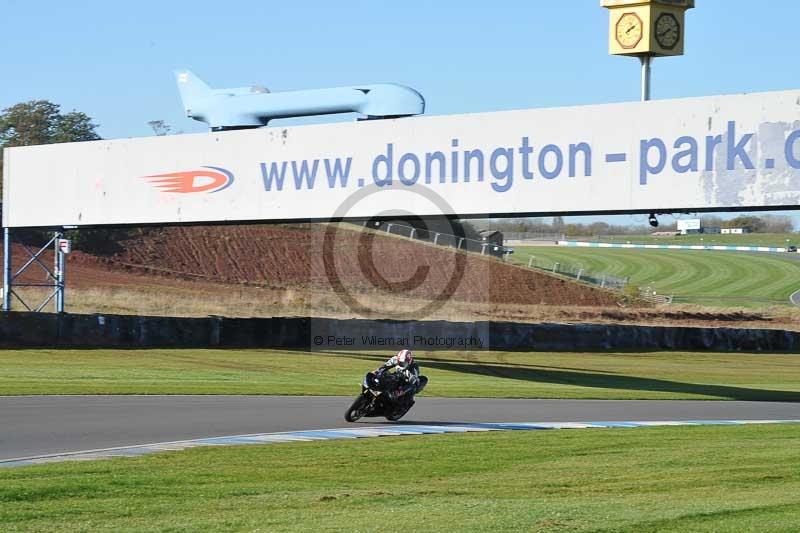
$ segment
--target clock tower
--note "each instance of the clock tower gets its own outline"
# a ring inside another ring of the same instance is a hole
[[[684,55],[684,28],[685,12],[694,7],[694,0],[602,0],[602,6],[608,8],[610,12],[609,52],[613,55],[647,56],[654,57]]]
[[[650,100],[651,61],[653,57],[684,55],[684,24],[686,11],[694,7],[694,0],[601,0],[601,5],[609,10],[609,53],[613,55],[622,55],[639,57],[642,67],[642,101]]]

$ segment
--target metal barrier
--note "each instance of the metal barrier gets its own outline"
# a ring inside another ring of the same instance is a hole
[[[673,303],[674,297],[673,295],[669,295],[658,294],[657,291],[652,288],[652,286],[640,288],[639,297],[643,300],[658,305],[668,305]]]
[[[529,259],[527,267],[569,277],[581,282],[613,290],[622,290],[629,284],[629,278],[621,278],[602,273],[597,273],[591,272],[579,265],[569,265],[547,260],[540,260],[533,256]]]
[[[444,233],[423,230],[395,222],[370,225],[370,222],[365,222],[364,227],[371,227],[375,230],[416,240],[426,241],[436,245],[454,248],[483,255],[490,255],[504,259],[507,257],[510,248],[485,242]],[[621,291],[629,284],[629,278],[622,278],[602,273],[593,273],[581,266],[564,264],[557,262],[538,261],[532,256],[527,264],[528,268],[568,277],[584,283],[611,290]]]
[[[508,243],[544,242],[551,243],[566,239],[565,234],[561,233],[526,232],[503,232],[505,242]]]
[[[376,231],[381,231],[415,240],[425,241],[435,245],[453,248],[483,255],[489,255],[503,259],[510,253],[509,248],[504,246],[485,241],[477,240],[445,233],[421,229],[395,222],[374,224],[367,221],[363,225]]]

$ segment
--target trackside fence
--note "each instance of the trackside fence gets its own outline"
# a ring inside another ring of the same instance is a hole
[[[505,242],[508,244],[520,244],[544,242],[551,244],[566,239],[565,234],[561,233],[524,232],[503,232]]]
[[[507,247],[445,233],[424,230],[399,223],[385,223],[373,224],[365,221],[364,227],[394,235],[427,242],[432,244],[505,259],[511,250]],[[603,273],[592,272],[579,265],[573,265],[538,259],[532,256],[526,266],[535,270],[563,276],[591,285],[611,290],[622,291],[629,284],[629,278],[622,278]],[[643,290],[642,298],[653,303],[671,303],[672,298],[657,295],[652,291],[645,295]],[[558,235],[544,234],[511,234],[516,237],[524,235],[531,236],[535,235],[543,237],[547,240]]]
[[[665,305],[672,304],[674,299],[673,295],[658,294],[657,291],[652,288],[651,286],[641,288],[639,296],[641,299],[657,305]]]
[[[762,252],[785,253],[789,251],[787,247],[747,246],[719,245],[686,245],[664,244],[644,244],[622,243],[596,242],[574,241],[558,241],[558,246],[573,247],[596,248],[644,249],[665,250],[701,250],[724,251],[757,252]]]
[[[393,223],[382,222],[378,224],[368,222],[364,222],[364,227],[377,231],[430,243],[435,245],[457,249],[482,255],[488,255],[504,259],[507,254],[508,248],[504,246],[485,241],[477,240],[445,233],[422,229],[399,223]]]
[[[622,278],[603,273],[598,273],[592,272],[579,265],[575,265],[565,264],[550,260],[540,259],[533,256],[529,258],[527,266],[530,268],[561,275],[572,278],[578,281],[608,289],[621,291],[629,284],[629,278]]]

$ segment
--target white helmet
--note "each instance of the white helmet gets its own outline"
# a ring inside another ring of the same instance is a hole
[[[397,365],[401,368],[405,370],[410,366],[413,361],[413,355],[411,351],[406,349],[403,349],[397,353],[396,358]]]

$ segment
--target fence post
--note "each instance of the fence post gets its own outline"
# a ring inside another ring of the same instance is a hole
[[[557,273],[560,263],[556,262],[555,262],[553,266],[553,270],[552,271],[553,273]]]
[[[481,255],[485,255],[485,252],[487,244],[485,243],[483,243],[481,249]]]
[[[529,268],[533,268],[532,262],[533,263],[535,259],[535,256],[531,256],[529,260],[528,265]]]
[[[601,288],[604,288],[606,283],[606,280],[605,275],[604,275],[601,281]]]
[[[465,239],[465,238],[461,237],[463,238],[459,238],[459,243],[458,241],[457,249],[460,249],[461,247],[461,245]]]
[[[433,244],[436,245],[438,244],[438,240],[440,235],[439,233],[435,233]]]
[[[576,279],[576,281],[580,281],[582,274],[584,270],[583,268],[580,268],[578,271]]]
[[[3,278],[2,310],[7,312],[11,310],[11,286],[12,278],[11,245],[11,229],[6,227],[4,230],[4,241]]]
[[[415,232],[415,228],[411,228],[410,235],[409,234],[409,239],[414,239]]]
[[[391,233],[391,229],[392,225],[391,223],[388,223],[386,227],[386,231],[387,233]]]

